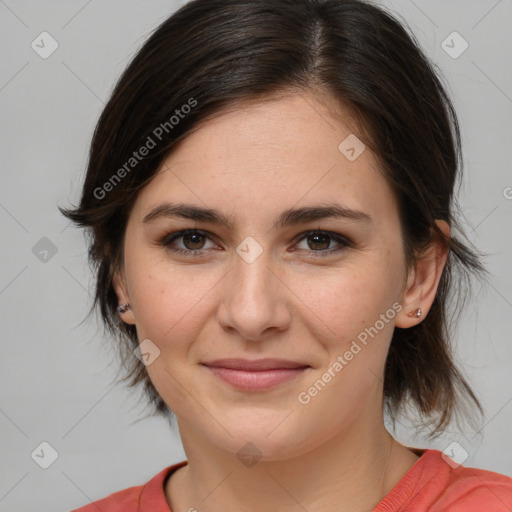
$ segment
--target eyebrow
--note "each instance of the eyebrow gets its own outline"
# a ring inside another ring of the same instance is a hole
[[[291,226],[327,218],[341,218],[369,223],[373,222],[371,217],[364,212],[347,208],[335,203],[330,203],[326,205],[316,205],[286,210],[279,216],[274,225],[275,228],[281,228],[287,226]],[[190,204],[165,202],[151,210],[143,219],[143,223],[147,223],[162,218],[179,218],[213,223],[225,227],[229,229],[233,229],[233,223],[229,218],[219,211],[214,209],[205,208]]]

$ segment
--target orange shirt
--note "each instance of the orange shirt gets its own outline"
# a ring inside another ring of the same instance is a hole
[[[421,456],[404,476],[374,509],[374,512],[512,512],[512,478],[489,471],[461,466],[453,467],[444,460],[441,452],[437,450],[415,450]],[[70,512],[172,512],[165,498],[164,489],[165,483],[172,472],[187,464],[187,460],[164,469],[143,485],[131,487],[114,493],[106,497]]]

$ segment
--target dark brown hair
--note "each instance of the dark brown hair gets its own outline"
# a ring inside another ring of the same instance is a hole
[[[152,384],[144,366],[132,353],[138,345],[135,327],[121,322],[116,311],[118,301],[112,285],[113,272],[123,265],[123,242],[128,216],[139,191],[146,185],[175,146],[204,121],[244,101],[264,99],[283,91],[310,91],[326,93],[353,114],[360,129],[357,135],[378,157],[381,169],[393,187],[400,211],[407,264],[414,265],[416,257],[437,232],[449,247],[449,255],[434,302],[424,321],[409,329],[395,329],[386,363],[384,389],[385,404],[392,418],[412,404],[426,426],[433,426],[433,434],[445,428],[457,411],[471,418],[474,405],[482,413],[480,403],[454,364],[450,343],[451,329],[467,294],[470,277],[484,272],[477,253],[471,248],[457,222],[454,189],[462,171],[460,132],[454,108],[436,71],[411,33],[390,13],[366,0],[192,0],[160,25],[140,49],[118,81],[96,127],[90,150],[88,166],[79,206],[59,211],[89,233],[89,259],[96,276],[95,298],[90,311],[98,306],[107,331],[115,338],[128,385],[142,385],[156,414],[173,415]],[[447,221],[452,229],[452,236],[447,240],[435,225],[436,218]]]

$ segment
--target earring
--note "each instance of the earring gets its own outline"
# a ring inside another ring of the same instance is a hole
[[[131,304],[121,304],[117,306],[117,312],[121,314],[126,312],[127,311],[132,309],[130,305]]]
[[[417,308],[417,309],[408,313],[409,318],[410,317],[414,317],[419,318],[422,316],[422,312],[420,308]]]

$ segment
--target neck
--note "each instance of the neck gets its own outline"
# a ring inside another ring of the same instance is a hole
[[[173,511],[198,509],[202,512],[215,512],[229,510],[267,512],[270,506],[275,509],[291,512],[302,508],[310,512],[367,512],[376,506],[416,461],[418,457],[391,438],[382,422],[377,430],[374,425],[366,429],[358,425],[335,436],[314,450],[290,459],[271,461],[261,460],[251,467],[244,466],[236,456],[216,449],[180,425],[180,432],[187,457],[188,465],[180,469],[168,481],[166,495]]]

